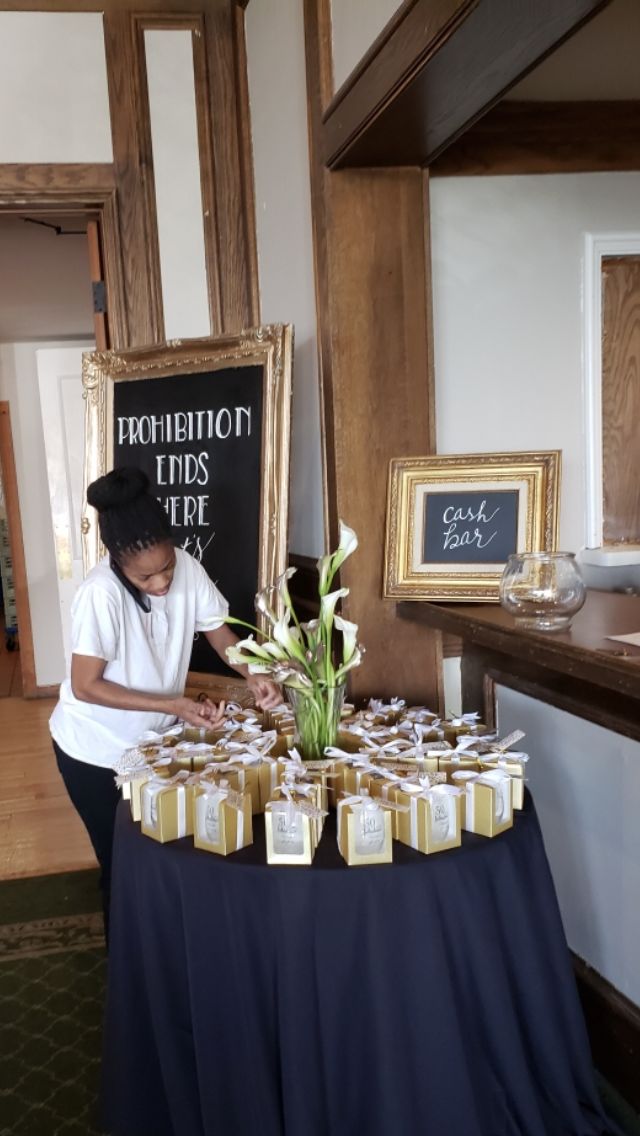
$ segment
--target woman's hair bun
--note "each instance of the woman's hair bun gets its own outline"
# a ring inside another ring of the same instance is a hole
[[[142,470],[134,467],[121,467],[115,469],[91,483],[87,490],[87,502],[99,512],[115,508],[120,508],[130,504],[142,495],[148,492],[150,485],[149,478]]]

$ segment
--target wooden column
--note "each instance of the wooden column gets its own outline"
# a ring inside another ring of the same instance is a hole
[[[428,182],[419,168],[329,171],[322,164],[320,137],[323,92],[326,88],[328,36],[318,33],[318,14],[327,4],[306,0],[307,69],[311,132],[312,194],[322,403],[326,446],[327,511],[331,543],[335,544],[339,517],[356,530],[361,545],[344,567],[340,582],[352,590],[343,606],[347,617],[357,622],[366,652],[364,665],[352,673],[352,697],[397,695],[436,706],[440,703],[440,661],[437,637],[396,618],[395,603],[382,599],[382,586],[388,465],[390,457],[433,452],[433,375],[431,343],[428,230]]]

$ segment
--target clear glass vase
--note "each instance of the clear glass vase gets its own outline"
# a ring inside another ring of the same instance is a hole
[[[586,596],[586,589],[573,553],[561,552],[516,553],[509,556],[500,584],[500,604],[514,616],[517,625],[526,629],[547,632],[565,631],[570,627],[573,617],[583,606]]]
[[[326,747],[335,745],[339,730],[341,715],[345,694],[345,683],[333,687],[319,686],[309,690],[301,690],[284,684],[285,695],[291,706],[295,721],[295,744],[303,760],[310,761],[322,760]]]

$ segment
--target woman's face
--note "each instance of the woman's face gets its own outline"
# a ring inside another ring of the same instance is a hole
[[[153,547],[136,552],[122,558],[120,565],[122,572],[131,583],[142,592],[151,596],[162,596],[167,594],[171,585],[176,564],[175,548],[169,540]]]

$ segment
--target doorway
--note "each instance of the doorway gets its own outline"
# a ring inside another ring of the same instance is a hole
[[[44,350],[76,348],[74,386],[78,406],[72,408],[74,434],[83,420],[80,383],[81,351],[109,346],[109,324],[101,250],[101,212],[93,209],[6,207],[3,201],[0,207],[0,399],[7,405],[1,434],[2,466],[14,464],[15,490],[10,501],[5,498],[0,528],[6,532],[7,568],[12,580],[4,587],[6,628],[1,626],[0,697],[34,697],[55,694],[66,669],[62,617],[69,603],[68,587],[70,534],[60,534],[54,503],[69,490],[69,471],[65,451],[54,447],[66,414],[58,408],[58,387],[41,400],[42,383],[38,375],[38,357]]]

